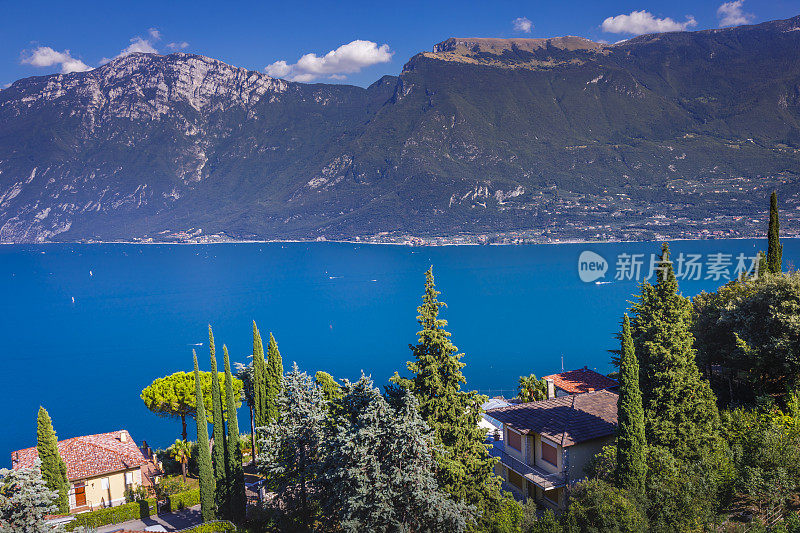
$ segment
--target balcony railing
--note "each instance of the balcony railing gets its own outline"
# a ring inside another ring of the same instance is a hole
[[[517,459],[506,453],[504,442],[501,440],[496,441],[490,440],[489,443],[492,447],[489,450],[490,455],[497,458],[507,467],[524,477],[544,490],[548,490],[565,486],[566,480],[564,474],[558,474],[550,473],[538,467],[527,464]]]

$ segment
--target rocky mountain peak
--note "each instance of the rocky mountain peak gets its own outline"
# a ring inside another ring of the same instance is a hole
[[[433,46],[433,54],[443,54],[470,55],[479,53],[502,54],[507,51],[518,50],[530,52],[550,47],[566,50],[594,50],[603,48],[605,45],[578,36],[565,36],[550,38],[510,38],[506,39],[496,38],[450,38]]]

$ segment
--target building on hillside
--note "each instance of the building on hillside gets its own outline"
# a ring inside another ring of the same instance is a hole
[[[484,429],[487,433],[487,435],[491,435],[496,432],[502,432],[502,423],[490,416],[485,412],[494,409],[510,406],[510,403],[500,398],[492,398],[482,404],[481,408],[482,410],[481,417],[478,421],[478,426]]]
[[[542,378],[547,384],[548,394],[548,398],[559,397],[573,394],[577,394],[606,389],[617,389],[619,385],[617,381],[584,366],[584,368],[545,376]]]
[[[535,402],[516,404],[489,410],[486,414],[502,424],[502,439],[493,442],[489,453],[500,460],[496,467],[496,472],[517,497],[522,499],[533,498],[537,502],[554,509],[566,509],[569,485],[585,477],[584,469],[592,457],[598,453],[604,446],[613,442],[617,424],[617,402],[618,394],[614,391],[603,389],[597,391],[568,395]]]
[[[153,465],[143,454],[126,430],[71,438],[58,442],[59,453],[66,465],[68,479],[70,484],[69,503],[71,512],[76,512],[117,505],[125,502],[125,490],[140,485],[150,486],[154,481],[150,476],[154,472]],[[38,455],[37,447],[12,452],[12,468],[31,468]]]

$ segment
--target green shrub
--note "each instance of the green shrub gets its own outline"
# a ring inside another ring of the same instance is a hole
[[[95,528],[110,524],[114,524],[130,520],[146,518],[156,513],[156,501],[153,497],[136,502],[129,503],[113,507],[100,509],[90,512],[78,514],[75,520],[69,523],[66,527],[70,532],[80,526],[87,528]]]
[[[235,532],[239,531],[234,524],[228,521],[215,521],[211,522],[207,522],[187,529],[181,530],[177,533],[220,533]]]
[[[168,500],[169,496],[181,493],[189,490],[188,485],[182,481],[181,477],[162,477],[155,485],[153,488],[157,499],[160,501]]]
[[[167,497],[167,507],[165,512],[171,512],[184,509],[196,505],[200,504],[200,492],[198,488],[171,495]]]

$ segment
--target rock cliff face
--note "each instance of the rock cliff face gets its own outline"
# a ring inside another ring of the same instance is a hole
[[[611,46],[576,37],[545,39],[449,39],[410,59],[399,77],[386,76],[368,88],[288,82],[197,55],[130,55],[88,72],[22,79],[0,93],[0,242],[145,239],[180,240],[211,234],[237,238],[343,238],[396,234],[447,235],[523,232],[547,238],[651,238],[661,236],[690,236],[709,228],[739,235],[760,231],[751,216],[763,210],[763,197],[775,187],[791,207],[800,196],[800,17],[788,20],[722,30],[644,36]]]

